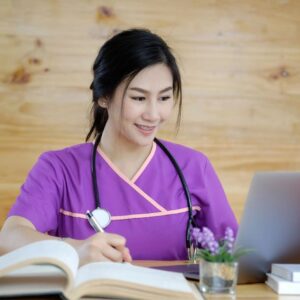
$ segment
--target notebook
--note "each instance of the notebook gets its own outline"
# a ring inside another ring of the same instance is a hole
[[[265,282],[266,278],[266,273],[270,272],[272,263],[300,263],[300,172],[260,172],[255,174],[251,184],[243,214],[240,224],[236,242],[236,247],[243,247],[255,250],[239,259],[239,283],[250,283]]]

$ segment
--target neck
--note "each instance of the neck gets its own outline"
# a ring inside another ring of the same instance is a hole
[[[126,139],[120,137],[120,136],[116,137],[112,136],[106,126],[103,132],[99,146],[103,152],[107,155],[112,162],[117,163],[127,164],[134,163],[140,164],[147,158],[151,151],[153,143],[145,146],[140,146],[130,142]]]

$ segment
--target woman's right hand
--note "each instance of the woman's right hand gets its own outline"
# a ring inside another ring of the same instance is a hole
[[[127,262],[131,262],[132,260],[129,249],[126,246],[126,239],[120,235],[107,233],[101,233],[99,232],[85,240],[77,240],[69,238],[64,238],[64,241],[68,243],[75,248],[79,256],[81,266],[90,262],[104,261]],[[54,239],[61,239],[37,231],[32,223],[25,218],[17,216],[12,216],[6,220],[0,232],[0,255],[4,254],[15,249],[36,241]]]
[[[126,239],[122,236],[117,234],[105,233],[98,232],[92,236],[87,239],[83,240],[63,239],[70,244],[76,249],[79,256],[80,262],[80,266],[91,262],[103,261],[126,262],[131,262],[132,260],[129,249],[126,246]]]

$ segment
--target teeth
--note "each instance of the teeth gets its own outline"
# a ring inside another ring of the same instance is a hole
[[[154,129],[156,127],[152,126],[148,126],[140,125],[137,124],[137,128],[138,127],[144,130],[148,130],[149,131]]]

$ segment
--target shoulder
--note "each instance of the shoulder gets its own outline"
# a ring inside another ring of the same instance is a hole
[[[203,162],[204,163],[208,160],[207,156],[203,153],[190,147],[172,142],[160,139],[159,140],[168,150],[173,156],[174,154],[174,158],[181,160],[187,160],[185,159],[192,160],[199,160]]]
[[[77,164],[88,160],[89,161],[91,153],[92,145],[91,143],[81,143],[83,144],[79,144],[60,149],[56,150],[47,151],[41,154],[39,158],[39,160],[46,162],[54,166],[61,165],[65,165],[73,162]]]
[[[47,151],[41,154],[42,157],[67,157],[76,155],[85,156],[86,154],[90,154],[92,147],[91,143],[83,143],[79,144],[70,146],[60,149]]]

